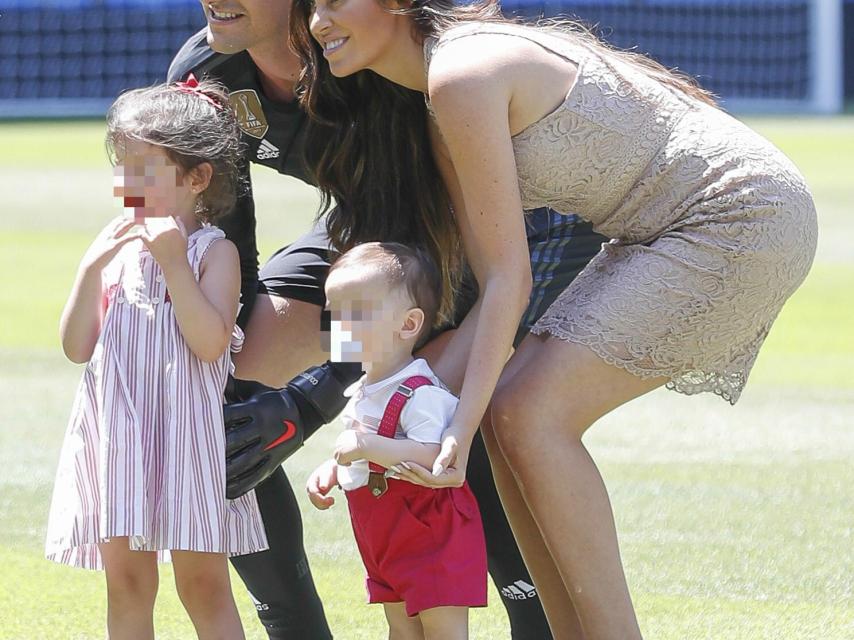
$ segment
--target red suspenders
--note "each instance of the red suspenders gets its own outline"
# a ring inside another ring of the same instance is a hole
[[[385,409],[378,431],[378,435],[389,438],[394,438],[402,411],[406,403],[412,396],[417,388],[433,384],[427,377],[417,375],[408,378],[398,386],[397,390],[393,393]],[[367,485],[374,497],[379,498],[387,491],[388,487],[385,475],[385,468],[373,462],[369,462],[370,475]]]

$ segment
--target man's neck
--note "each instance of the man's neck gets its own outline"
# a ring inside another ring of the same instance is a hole
[[[292,102],[295,98],[295,85],[298,79],[301,66],[299,58],[285,45],[274,49],[265,48],[249,49],[248,53],[257,67],[259,79],[264,93],[267,98],[275,102]]]

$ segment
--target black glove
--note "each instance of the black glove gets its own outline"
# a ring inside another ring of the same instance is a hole
[[[304,441],[322,425],[334,419],[346,404],[347,398],[343,396],[344,389],[361,375],[361,367],[357,365],[327,363],[302,373],[291,381],[284,389],[263,391],[252,396],[246,401],[227,404],[224,408],[226,436],[226,497],[234,499],[251,490],[275,471],[282,462],[301,447]]]

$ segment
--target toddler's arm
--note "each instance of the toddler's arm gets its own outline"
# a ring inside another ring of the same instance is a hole
[[[328,495],[329,491],[337,484],[337,462],[333,459],[329,459],[314,470],[309,477],[306,487],[310,501],[317,509],[323,510],[327,509],[335,503],[334,498]]]
[[[347,465],[358,459],[365,459],[385,467],[396,465],[402,461],[415,462],[426,467],[430,467],[438,454],[441,446],[437,443],[423,443],[407,439],[393,439],[374,434],[370,434],[359,432],[353,429],[347,429],[341,434],[336,442],[335,459],[339,464]]]

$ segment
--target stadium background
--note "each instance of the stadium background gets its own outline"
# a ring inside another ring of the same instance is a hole
[[[763,349],[744,396],[734,410],[714,398],[685,398],[662,390],[620,409],[594,428],[585,441],[602,469],[614,506],[628,577],[645,637],[658,640],[854,639],[854,374],[854,256],[849,239],[854,235],[854,115],[814,116],[817,106],[804,96],[815,86],[815,48],[837,38],[838,91],[854,99],[854,0],[587,0],[579,2],[504,3],[528,15],[568,8],[590,22],[615,43],[651,53],[664,63],[696,74],[731,106],[748,98],[748,123],[781,147],[803,171],[815,195],[821,224],[818,256],[811,275],[783,311]],[[45,522],[62,435],[81,368],[63,359],[56,336],[58,317],[81,255],[97,230],[121,210],[111,195],[112,175],[103,150],[103,108],[120,90],[161,80],[174,52],[204,21],[195,0],[0,1],[0,113],[9,119],[0,123],[0,455],[0,639],[103,638],[105,599],[102,575],[55,566],[41,556]],[[337,431],[333,424],[285,465],[299,496],[312,566],[336,639],[353,640],[382,638],[382,613],[363,604],[361,570],[341,500],[329,513],[312,511],[300,488],[309,472],[328,453]],[[253,171],[262,259],[306,229],[316,208],[316,193],[298,182],[256,167]],[[192,632],[171,585],[171,569],[165,565],[156,615],[158,638],[192,638]],[[472,613],[473,640],[506,639],[506,623],[493,590],[490,608]],[[236,580],[235,593],[249,638],[263,638],[249,599]],[[841,19],[827,31],[811,28],[817,5],[837,8]]]
[[[567,14],[581,18],[614,44],[646,53],[670,67],[676,67],[696,76],[730,107],[743,111],[746,101],[760,100],[758,107],[750,103],[750,110],[781,109],[772,102],[808,100],[816,70],[838,65],[829,71],[841,97],[854,95],[854,0],[504,0],[504,11],[524,16]],[[186,38],[205,24],[196,0],[6,0],[0,7],[0,51],[4,51],[4,63],[0,69],[0,116],[29,116],[96,115],[103,112],[109,101],[123,89],[146,85],[162,79],[172,55]],[[841,40],[847,44],[823,60],[816,47],[839,39],[839,33],[829,32],[835,28],[846,34]],[[838,111],[837,100],[823,111]]]

